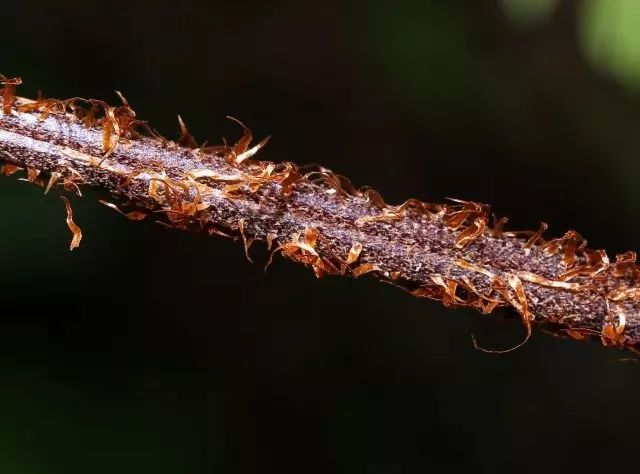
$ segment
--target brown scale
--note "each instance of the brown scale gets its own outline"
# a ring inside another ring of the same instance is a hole
[[[307,172],[303,177],[311,183],[319,185],[328,187],[335,192],[336,195],[343,197],[348,194],[343,190],[340,182],[335,175],[328,170],[322,170]]]
[[[353,276],[358,277],[371,272],[380,270],[376,264],[369,262],[362,263],[354,267],[353,265],[357,263],[363,250],[363,245],[359,242],[354,242],[348,252],[346,257],[343,259],[334,254],[330,254],[329,259],[333,267],[339,268],[338,275],[344,275],[350,272]]]
[[[181,134],[177,141],[177,144],[182,147],[188,148],[192,148],[192,149],[201,147],[197,142],[193,136],[188,130],[186,125],[180,115],[177,116]]]
[[[590,284],[586,284],[572,283],[564,281],[547,279],[539,275],[524,271],[519,271],[515,275],[522,280],[539,285],[540,286],[555,288],[575,292],[592,290],[593,286]]]
[[[84,183],[84,179],[80,173],[76,170],[70,167],[66,167],[66,174],[63,178],[62,185],[65,190],[69,192],[74,192],[80,197],[82,197],[82,193],[79,186]]]
[[[40,174],[40,170],[34,168],[28,167],[27,170],[27,181],[33,183],[35,183],[37,179]]]
[[[411,291],[411,294],[417,297],[433,299],[440,301],[446,306],[451,307],[471,307],[479,310],[484,314],[490,314],[497,306],[501,306],[507,304],[502,300],[492,298],[479,292],[467,277],[463,277],[460,281],[436,275],[430,277],[432,281],[433,285],[427,285]]]
[[[520,278],[513,274],[507,274],[506,281],[496,276],[493,277],[491,283],[492,289],[501,296],[503,300],[515,308],[520,315],[526,331],[526,335],[524,339],[515,346],[504,350],[500,350],[486,349],[478,345],[474,338],[474,346],[478,349],[484,352],[501,354],[510,352],[517,349],[525,344],[530,338],[532,331],[531,323],[535,320],[535,316],[529,311],[529,305],[524,286]]]
[[[210,236],[215,235],[226,238],[230,238],[237,241],[237,237],[226,232],[225,232],[214,225],[209,225],[211,226],[208,226],[206,231]]]
[[[640,288],[634,287],[624,287],[620,288],[617,288],[613,290],[606,295],[608,300],[614,302],[618,302],[627,300],[631,300],[640,301]]]
[[[562,261],[565,267],[569,268],[574,265],[577,251],[582,251],[586,246],[587,242],[576,232],[572,230],[569,230],[561,237],[549,241],[542,246],[542,251],[546,254],[550,256],[562,251],[564,252],[563,254]]]
[[[228,119],[234,121],[242,127],[243,131],[243,135],[224,155],[225,160],[228,164],[239,165],[253,156],[269,141],[270,137],[268,136],[252,148],[248,148],[252,140],[252,134],[249,128],[244,125],[241,121],[230,116],[227,116]]]
[[[238,220],[238,228],[243,242],[245,254],[246,257],[249,262],[253,263],[249,253],[249,249],[254,240],[253,238],[247,239],[245,232],[245,221],[243,217]]]
[[[619,311],[615,315],[607,302],[607,315],[603,323],[601,339],[603,345],[617,347],[621,348],[625,346],[627,339],[626,335],[624,333],[626,322],[626,317],[623,312]]]
[[[338,196],[343,198],[348,196],[357,197],[362,197],[364,191],[353,186],[349,179],[341,175],[335,173],[330,170],[319,165],[313,165],[313,169],[302,176],[310,182],[328,187]]]
[[[10,176],[16,173],[17,171],[22,170],[22,168],[16,165],[9,163],[5,163],[2,167],[2,173],[6,176]]]
[[[348,272],[355,277],[359,277],[368,273],[380,270],[376,264],[369,262],[361,263],[353,267],[357,262],[363,249],[362,244],[355,241],[344,260],[330,251],[326,251],[325,255],[321,256],[317,249],[317,242],[323,238],[316,228],[307,228],[302,236],[293,234],[291,241],[280,244],[271,253],[267,263],[265,269],[271,264],[274,255],[278,252],[295,261],[312,267],[316,276],[319,278],[325,275],[344,275]],[[275,234],[268,243],[269,247],[275,236]]]
[[[20,105],[15,108],[19,111],[27,113],[36,111],[40,112],[38,119],[42,121],[46,119],[51,114],[61,115],[67,113],[67,102],[56,99],[41,99],[36,101]]]
[[[461,249],[479,237],[483,233],[486,228],[487,222],[487,217],[477,217],[474,222],[461,232],[458,235],[456,239],[455,246],[456,248]]]
[[[616,259],[614,263],[610,265],[611,270],[611,274],[615,277],[619,278],[627,276],[631,276],[636,278],[638,274],[638,270],[636,264],[636,254],[633,250],[622,254],[616,255]]]
[[[304,235],[294,234],[291,241],[280,244],[272,251],[265,267],[265,270],[269,267],[275,254],[279,252],[292,260],[312,267],[317,277],[320,277],[326,274],[339,274],[340,270],[328,259],[322,259],[315,247],[320,233],[314,228],[309,228],[305,230]]]
[[[166,206],[160,212],[165,213],[170,223],[180,228],[185,228],[191,222],[193,217],[200,211],[208,207],[208,204],[203,203],[198,186],[193,186],[194,183],[176,181],[168,178],[159,178],[153,177],[149,179],[149,196],[158,202]],[[191,189],[195,190],[193,199],[189,199],[191,194]]]
[[[222,190],[230,197],[234,197],[234,195],[241,194],[243,190],[247,189],[253,193],[259,191],[261,187],[267,184],[276,184],[280,185],[283,196],[287,197],[291,195],[295,184],[303,179],[294,164],[286,162],[279,165],[271,162],[260,162],[255,165],[247,172],[242,172],[236,183],[228,185]],[[217,177],[210,175],[204,176],[215,181]],[[223,179],[228,181],[228,178]]]
[[[71,251],[78,247],[82,238],[82,233],[80,228],[76,224],[73,219],[73,212],[69,200],[64,196],[59,196],[64,202],[66,213],[66,222],[69,228],[72,233],[72,240],[70,244],[70,249]]]
[[[444,210],[445,212],[443,219],[444,224],[452,230],[456,230],[469,219],[475,219],[479,217],[485,218],[486,221],[488,210],[488,206],[484,204],[481,204],[469,201],[452,200],[461,204],[453,206],[445,206]]]
[[[414,212],[418,215],[426,217],[430,219],[440,210],[440,206],[431,204],[415,199],[409,199],[399,206],[385,206],[382,210],[381,214],[359,218],[356,222],[356,225],[362,225],[369,222],[396,221],[403,219],[409,212]]]
[[[387,207],[387,205],[381,196],[379,192],[375,190],[368,187],[363,187],[361,192],[366,201],[369,202],[379,209],[383,209]]]
[[[114,150],[120,139],[137,139],[143,135],[157,138],[157,134],[152,130],[145,121],[138,120],[134,111],[120,92],[115,91],[122,102],[122,106],[112,107],[103,101],[92,99],[86,99],[77,97],[65,100],[51,99],[43,99],[19,105],[16,109],[21,112],[41,111],[39,119],[44,120],[51,114],[62,115],[67,113],[71,114],[88,128],[100,125],[103,129],[102,145],[105,156],[109,156]],[[101,110],[103,115],[98,115]]]
[[[585,276],[593,278],[605,272],[609,268],[610,264],[609,258],[604,250],[593,250],[585,249],[583,254],[585,258],[586,263],[582,265],[578,265],[560,275],[559,280],[566,281],[578,276]]]
[[[139,221],[145,219],[148,215],[148,213],[140,211],[133,211],[125,212],[120,209],[117,205],[103,200],[99,200],[99,204],[100,203],[112,209],[126,217],[131,220],[135,221]]]
[[[509,219],[506,217],[501,217],[499,220],[495,214],[493,216],[493,227],[491,230],[491,236],[498,239],[503,238],[504,232],[504,226],[507,224]]]
[[[500,299],[491,298],[491,295],[487,296],[488,295],[483,294],[478,290],[475,287],[468,277],[464,276],[462,278],[467,290],[476,297],[472,302],[473,303],[469,305],[479,310],[483,314],[490,314],[496,307],[505,305],[505,302]]]
[[[16,89],[18,85],[22,84],[22,79],[18,77],[14,78],[8,78],[0,74],[0,83],[4,86],[2,90],[3,104],[3,113],[10,116],[12,109],[16,96]]]
[[[542,221],[539,228],[527,241],[525,245],[525,250],[530,251],[532,247],[538,243],[539,241],[543,241],[542,237],[544,233],[548,228],[548,224]]]

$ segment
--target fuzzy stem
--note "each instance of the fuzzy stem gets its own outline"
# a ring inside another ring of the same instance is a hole
[[[501,221],[491,229],[487,226],[488,207],[469,202],[433,205],[411,200],[399,207],[387,206],[374,191],[355,190],[346,180],[319,166],[306,176],[291,163],[275,164],[247,159],[255,150],[248,149],[249,131],[236,146],[207,150],[184,146],[193,141],[184,128],[180,144],[154,136],[136,134],[129,107],[112,108],[105,105],[103,119],[96,119],[85,109],[80,115],[72,102],[35,102],[18,98],[11,105],[11,114],[0,114],[0,160],[5,161],[5,175],[18,166],[27,169],[29,181],[75,189],[81,185],[103,189],[135,220],[152,213],[173,228],[243,237],[246,249],[255,240],[266,241],[291,259],[312,266],[318,276],[327,273],[358,276],[367,273],[405,289],[417,296],[442,300],[447,306],[471,306],[489,314],[496,306],[513,306],[529,330],[530,323],[544,323],[553,333],[578,339],[597,338],[606,345],[634,349],[640,347],[640,287],[633,253],[624,254],[611,264],[604,252],[585,249],[578,234],[570,231],[559,239],[543,241],[542,232],[525,234],[503,232]]]

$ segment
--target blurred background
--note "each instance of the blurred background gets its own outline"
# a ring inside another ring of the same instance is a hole
[[[343,472],[347,473],[502,472],[595,468],[617,470],[633,466],[640,426],[640,365],[626,354],[588,343],[557,339],[538,331],[525,347],[502,357],[473,351],[471,332],[487,347],[510,347],[523,338],[521,324],[417,299],[370,279],[315,278],[311,271],[280,258],[264,275],[265,249],[257,244],[252,250],[256,265],[246,261],[240,243],[167,231],[151,223],[132,223],[97,203],[95,192],[74,200],[75,217],[85,236],[79,249],[70,254],[63,203],[53,194],[8,177],[0,178],[0,288],[0,472],[10,474],[76,473]],[[575,228],[595,247],[614,253],[639,248],[640,145],[640,3],[634,0],[296,1],[55,2],[26,0],[2,4],[1,73],[24,78],[20,94],[33,98],[40,89],[49,97],[83,96],[116,100],[113,89],[122,91],[141,116],[169,137],[178,137],[177,112],[199,140],[235,139],[241,131],[223,116],[239,116],[257,135],[274,137],[260,156],[276,161],[319,162],[363,185],[375,186],[393,204],[414,196],[434,203],[452,197],[491,203],[496,214],[509,216],[511,229],[536,228],[540,219],[550,223],[550,237]]]

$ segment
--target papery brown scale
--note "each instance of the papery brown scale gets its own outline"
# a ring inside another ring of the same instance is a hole
[[[553,239],[543,245],[542,249],[545,254],[549,255],[553,255],[557,253],[561,250],[565,250],[563,257],[563,264],[568,267],[567,263],[573,262],[575,258],[575,249],[567,254],[566,250],[567,244],[571,244],[579,235],[573,230],[569,230],[561,237]]]
[[[526,336],[520,343],[508,349],[504,350],[487,349],[478,345],[473,337],[474,346],[477,349],[487,353],[502,354],[511,352],[521,347],[528,341],[531,336],[532,330],[531,323],[535,318],[529,311],[528,302],[524,288],[520,279],[515,274],[507,274],[507,282],[497,277],[492,278],[492,287],[500,294],[504,297],[507,302],[517,310],[520,315],[526,330]],[[515,295],[510,295],[512,290]]]
[[[380,214],[369,216],[361,217],[356,220],[356,225],[360,226],[370,222],[396,221],[401,219],[401,216],[394,212],[393,211],[383,210],[384,211]]]
[[[506,217],[502,217],[499,219],[497,219],[496,215],[493,215],[493,227],[491,230],[491,235],[495,238],[503,238],[504,227],[508,222],[509,219]]]
[[[548,228],[548,224],[544,222],[541,222],[540,225],[539,229],[528,239],[525,245],[525,249],[526,249],[530,250],[542,237],[544,233]]]
[[[40,170],[34,168],[28,167],[27,170],[27,180],[32,183],[34,183],[38,177],[40,173]]]
[[[463,276],[462,280],[467,290],[471,292],[476,297],[473,302],[473,306],[480,310],[484,314],[489,314],[496,307],[505,303],[501,300],[494,299],[489,296],[482,293],[478,290],[473,283],[467,276]]]
[[[86,128],[90,128],[94,126],[96,122],[96,114],[99,107],[98,104],[92,102],[83,119],[83,123]],[[105,147],[104,144],[104,138],[103,141],[103,151]]]
[[[521,271],[516,273],[520,279],[546,287],[555,288],[576,292],[590,289],[590,286],[576,283],[570,283],[563,281],[550,280],[539,275],[524,271]]]
[[[322,185],[329,188],[330,190],[334,191],[337,195],[342,196],[347,195],[342,188],[340,182],[334,174],[328,170],[323,170],[321,171],[313,171],[308,173],[304,175],[304,179],[305,179],[315,184]]]
[[[416,297],[423,298],[427,298],[432,299],[441,300],[441,293],[442,295],[441,287],[425,286],[411,291],[411,294]]]
[[[499,300],[483,297],[483,306],[479,308],[482,313],[486,315],[492,313],[497,307],[506,305],[506,302]]]
[[[217,235],[222,237],[227,238],[235,239],[236,237],[228,233],[224,232],[218,228],[214,225],[210,225],[206,230],[209,235]]]
[[[10,176],[14,174],[18,171],[22,169],[22,168],[16,165],[8,163],[5,163],[2,168],[2,173],[6,176]]]
[[[619,313],[618,316],[618,322],[616,325],[613,321],[613,317],[608,317],[603,324],[601,340],[604,346],[624,347],[627,338],[624,333],[626,323],[626,319],[623,313]]]
[[[612,272],[611,272],[614,277],[623,277],[627,275],[631,270],[632,274],[635,270],[636,253],[634,251],[630,251],[622,254],[616,255],[616,260],[611,266]]]
[[[226,118],[238,124],[243,129],[243,134],[241,138],[232,146],[230,151],[225,158],[226,161],[231,164],[234,164],[237,156],[245,152],[248,148],[252,140],[252,135],[251,130],[247,127],[239,120],[231,116],[227,116]]]
[[[524,287],[519,277],[510,273],[507,277],[507,281],[509,285],[514,291],[519,304],[519,311],[520,311],[524,321],[528,325],[530,331],[530,325],[528,322],[534,319],[533,315],[529,312],[528,303]]]
[[[358,197],[362,195],[361,191],[352,185],[351,181],[347,178],[339,174],[335,174],[336,179],[337,179],[342,190],[349,195],[352,196]]]
[[[313,269],[315,273],[318,278],[327,274],[332,275],[339,275],[343,273],[328,259],[322,258],[318,258],[312,265]]]
[[[617,302],[627,300],[631,300],[640,301],[640,288],[634,287],[623,287],[614,289],[607,294],[607,298],[611,301]]]
[[[42,100],[36,101],[18,105],[16,108],[19,112],[27,113],[35,111],[41,111],[41,115],[37,118],[41,121],[47,118],[51,113],[62,114],[66,112],[66,103],[57,99],[44,99]]]
[[[353,270],[353,274],[356,278],[370,272],[376,271],[379,269],[378,268],[375,264],[371,263],[363,263],[357,267]]]
[[[601,266],[607,266],[611,263],[605,250],[585,250],[584,254],[588,266],[594,266],[592,267]]]
[[[453,263],[457,266],[472,271],[482,274],[486,276],[491,279],[496,275],[489,270],[473,264],[462,259],[456,259]]]
[[[3,112],[6,116],[11,114],[16,95],[16,87],[22,83],[22,79],[18,77],[14,78],[8,78],[4,76],[0,75],[0,84],[4,85],[2,96],[3,96]]]
[[[479,217],[474,220],[475,221],[459,234],[456,239],[455,246],[457,248],[463,248],[470,243],[477,239],[484,231],[486,227],[487,221],[486,217]]]
[[[453,230],[457,230],[465,221],[471,217],[483,215],[483,206],[480,204],[468,201],[460,201],[456,200],[456,202],[462,202],[462,205],[452,206],[446,207],[445,215],[443,221],[445,225]]]
[[[579,241],[582,248],[586,245],[586,241],[584,241],[580,235],[574,231],[569,231],[567,234],[568,236],[566,240],[565,252],[563,256],[563,262],[565,267],[569,268],[573,266],[575,262],[576,256],[576,251],[579,247],[577,246]]]
[[[131,108],[122,106],[123,107],[118,107],[113,110],[113,115],[117,123],[119,133],[117,138],[122,137],[129,139],[133,139],[138,138],[137,134],[134,129],[134,124],[137,122],[135,112]]]
[[[419,214],[424,216],[431,217],[432,213],[434,209],[434,205],[412,198],[407,200],[399,206],[392,208],[392,212],[400,216],[405,214],[407,211],[412,210],[416,211]]]
[[[133,221],[139,221],[145,219],[148,215],[147,213],[140,211],[136,211],[124,212],[116,205],[112,203],[103,200],[99,200],[100,203],[116,211],[129,219]]]
[[[363,248],[363,245],[359,242],[355,242],[349,251],[345,261],[346,264],[349,265],[356,262],[358,259]]]
[[[248,261],[253,263],[253,261],[250,256],[249,252],[249,248],[251,244],[252,240],[248,240],[245,233],[245,223],[244,218],[240,218],[238,221],[238,227],[243,243],[244,247],[245,255]]]
[[[62,185],[65,190],[70,192],[74,192],[80,197],[82,197],[82,193],[80,189],[78,184],[74,178],[75,177],[66,177],[63,181]]]
[[[443,304],[448,307],[458,305],[460,302],[456,294],[457,287],[457,283],[453,280],[444,278],[440,275],[432,275],[430,278],[434,284],[441,288],[442,292],[440,296]]]
[[[283,178],[279,182],[284,197],[289,197],[293,192],[293,187],[296,183],[300,182],[303,178],[299,173],[296,168],[292,163],[285,163],[286,169],[283,173]]]
[[[310,247],[315,249],[319,235],[318,229],[314,228],[307,228],[304,234],[304,242]]]
[[[598,264],[590,264],[577,266],[559,275],[559,280],[563,281],[567,281],[575,277],[580,276],[587,276],[593,278],[597,276],[607,270],[609,266],[608,262],[602,262]]]
[[[590,335],[591,334],[585,333],[585,332],[578,329],[567,329],[566,328],[565,333],[573,339],[579,341],[587,339]]]
[[[326,270],[324,268],[321,264],[312,264],[312,268],[316,277],[317,278],[321,278],[327,274]]]
[[[266,236],[267,250],[271,250],[274,239],[278,238],[277,237],[277,234],[272,232],[268,232]]]
[[[69,228],[72,233],[72,240],[70,244],[70,249],[71,251],[78,247],[82,238],[82,233],[80,228],[76,224],[73,219],[73,212],[69,200],[64,196],[60,196],[64,203],[66,211],[66,222]]]
[[[106,121],[103,126],[102,145],[103,151],[106,157],[109,153],[110,154],[115,147],[112,143],[113,127],[113,123],[110,121]]]
[[[480,307],[480,301],[485,297],[477,289],[471,280],[466,276],[461,277],[461,282],[464,288],[468,295],[468,298],[466,302],[469,306]]]
[[[382,209],[387,207],[387,205],[381,196],[380,193],[373,189],[364,187],[361,191],[365,199],[376,207]]]
[[[44,194],[46,195],[50,190],[56,183],[61,176],[61,173],[57,172],[52,172],[50,175],[47,185],[45,189]]]

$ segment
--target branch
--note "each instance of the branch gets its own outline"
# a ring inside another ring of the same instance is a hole
[[[300,169],[293,164],[251,160],[266,140],[251,148],[251,132],[242,125],[245,134],[234,146],[198,147],[180,119],[183,135],[175,142],[163,138],[139,120],[122,95],[122,105],[114,108],[101,101],[82,99],[32,101],[14,96],[16,81],[0,77],[5,86],[0,117],[0,155],[6,175],[25,168],[26,179],[47,188],[60,187],[79,194],[81,185],[99,188],[109,193],[111,202],[102,202],[137,221],[149,216],[168,227],[243,239],[246,252],[254,241],[265,241],[269,249],[312,268],[318,277],[327,274],[359,276],[369,273],[416,296],[440,300],[447,306],[469,306],[488,314],[501,305],[513,307],[521,317],[529,337],[532,323],[540,323],[555,334],[580,339],[598,339],[607,346],[640,350],[640,276],[633,252],[624,253],[611,262],[604,251],[587,249],[585,240],[573,230],[551,241],[542,238],[546,223],[538,231],[504,232],[505,218],[489,223],[489,206],[465,201],[434,205],[411,199],[398,207],[386,204],[375,190],[354,188],[348,180],[318,165]],[[67,222],[74,235],[72,246],[79,244],[79,231],[67,205]]]

